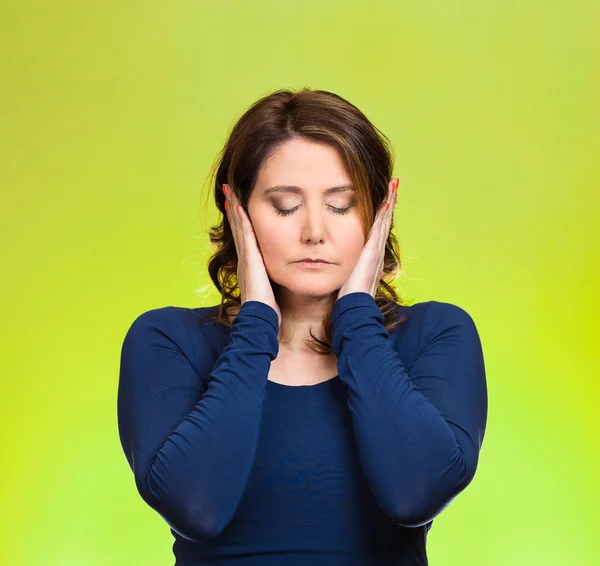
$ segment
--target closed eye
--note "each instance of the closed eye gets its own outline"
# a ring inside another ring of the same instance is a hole
[[[300,207],[298,206],[287,210],[275,207],[277,215],[287,216],[291,214]],[[336,214],[347,214],[351,211],[352,205],[342,209],[328,205],[331,210]]]

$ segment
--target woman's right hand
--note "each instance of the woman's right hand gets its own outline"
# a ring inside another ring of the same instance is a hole
[[[270,281],[267,274],[262,255],[260,251],[252,224],[244,209],[228,185],[224,184],[223,190],[226,197],[225,208],[232,232],[237,252],[238,261],[237,272],[237,278],[240,289],[241,304],[251,300],[263,302],[270,306],[276,311],[278,318],[278,327],[281,323],[281,311],[276,301]]]

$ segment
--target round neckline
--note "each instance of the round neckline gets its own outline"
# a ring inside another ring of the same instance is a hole
[[[297,390],[310,390],[318,388],[323,387],[327,384],[332,384],[339,379],[339,374],[333,377],[317,383],[316,384],[296,385],[290,385],[284,384],[270,380],[267,380],[267,382],[270,386],[275,387],[280,389]]]

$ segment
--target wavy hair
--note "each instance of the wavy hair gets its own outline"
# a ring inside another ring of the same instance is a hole
[[[215,250],[208,260],[208,272],[222,299],[216,315],[206,317],[231,328],[233,317],[241,307],[240,291],[237,279],[237,254],[231,228],[224,208],[225,198],[222,189],[223,184],[227,184],[247,213],[247,204],[256,182],[261,165],[282,142],[297,138],[330,145],[337,150],[355,189],[356,200],[366,241],[378,209],[386,201],[393,168],[393,157],[388,138],[373,125],[359,109],[343,98],[331,92],[305,87],[295,92],[287,89],[280,89],[262,97],[252,104],[235,124],[211,168],[209,175],[210,190],[207,199],[213,194],[215,203],[222,216],[221,222],[209,228],[209,239]],[[400,272],[401,262],[397,241],[391,229],[385,246],[383,274],[378,284],[375,300],[384,317],[384,326],[388,331],[407,320],[409,314],[399,318],[398,311],[403,305],[390,281]],[[311,338],[306,340],[307,346],[318,354],[331,355],[331,312],[322,323],[324,340],[317,339],[310,331]]]

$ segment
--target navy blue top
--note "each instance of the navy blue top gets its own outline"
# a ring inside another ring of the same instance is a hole
[[[332,309],[332,348],[337,360],[338,376],[315,385],[290,386],[267,380],[271,361],[278,356],[278,319],[274,308],[256,300],[243,303],[230,328],[202,317],[216,314],[218,307],[189,308],[169,306],[150,310],[138,316],[129,328],[122,347],[117,406],[120,439],[141,498],[167,522],[175,539],[173,549],[177,566],[216,565],[371,565],[427,565],[426,538],[433,519],[473,480],[487,422],[487,390],[481,342],[474,321],[465,310],[449,303],[431,301],[400,307],[399,314],[410,318],[388,333],[383,325],[384,317],[371,294],[356,291],[338,299]]]

